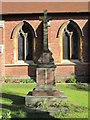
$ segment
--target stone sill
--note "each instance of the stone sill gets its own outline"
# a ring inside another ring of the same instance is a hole
[[[4,28],[4,25],[5,21],[4,20],[0,20],[0,28]]]
[[[37,65],[32,61],[25,61],[27,62],[21,61],[16,62],[18,63],[12,64],[5,64],[5,66],[26,66],[33,65]]]
[[[90,63],[86,62],[83,62],[83,63],[78,60],[70,60],[72,61],[67,60],[64,60],[60,63],[55,63],[55,65],[60,66],[65,66],[63,65],[68,66],[74,66],[78,64],[90,64]]]
[[[27,64],[5,64],[5,67],[14,66],[30,66]]]

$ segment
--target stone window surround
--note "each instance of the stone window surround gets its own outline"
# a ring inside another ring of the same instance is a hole
[[[0,20],[0,29],[5,27],[5,21],[4,20]],[[4,45],[2,44],[0,44],[0,53],[3,53],[4,47]]]
[[[0,53],[3,53],[4,47],[4,45],[2,44],[0,44]]]
[[[82,62],[84,60],[82,59],[82,37],[83,37],[83,33],[82,33],[81,29],[79,26],[76,22],[74,22],[74,20],[69,20],[67,21],[61,25],[60,29],[59,29],[59,46],[60,46],[60,60],[59,61],[60,61],[60,64],[74,64],[75,63],[76,64],[76,63]],[[73,24],[75,28],[76,27],[79,37],[80,46],[79,46],[79,58],[74,60],[72,60],[70,61],[70,60],[65,60],[63,59],[63,47],[62,47],[62,43],[63,41],[62,41],[62,34],[66,26],[68,25],[70,22],[75,23]],[[75,25],[74,24],[75,24]]]
[[[37,37],[34,27],[31,24],[29,24],[29,22],[25,20],[21,21],[19,24],[17,24],[12,33],[11,38],[13,40],[13,52],[14,52],[13,64],[21,65],[22,64],[22,65],[26,65],[27,64],[28,65],[28,63],[31,63],[31,60],[30,61],[26,61],[24,62],[24,61],[18,60],[18,42],[17,43],[18,35],[17,35],[19,31],[22,27],[24,25],[24,22],[25,22],[28,24],[32,27],[33,33],[34,34],[34,38],[33,38],[33,60],[35,60],[35,44],[36,44],[35,39]],[[25,62],[26,62],[26,63]]]
[[[5,21],[4,20],[0,20],[0,28],[4,28],[5,26]]]

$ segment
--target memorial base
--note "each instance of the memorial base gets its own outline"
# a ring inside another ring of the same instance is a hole
[[[63,105],[65,104],[66,102],[67,104],[67,98],[64,94],[63,92],[60,92],[59,96],[32,96],[31,93],[28,94],[25,99],[25,110],[31,117],[32,118],[38,117],[38,118],[43,116],[43,118],[47,118],[51,117],[51,113],[53,115],[58,113],[56,112],[64,114],[65,112],[65,114],[69,112],[69,109]],[[60,104],[60,101],[62,103]],[[39,92],[41,95],[40,91]],[[61,105],[62,105],[63,106],[59,106]]]
[[[43,102],[47,103],[48,107],[49,106],[55,103],[59,103],[61,101],[65,103],[67,102],[67,97],[65,96],[63,91],[59,92],[59,90],[57,90],[55,85],[37,85],[35,89],[31,92],[28,93],[25,99],[25,105],[28,106],[31,104],[34,106],[35,105],[41,101],[45,101]]]

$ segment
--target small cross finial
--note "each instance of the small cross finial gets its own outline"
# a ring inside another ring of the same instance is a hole
[[[47,15],[47,10],[44,10],[44,15]]]

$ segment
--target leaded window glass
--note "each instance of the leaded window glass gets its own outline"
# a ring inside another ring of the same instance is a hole
[[[68,24],[68,25],[63,33],[63,59],[70,59],[68,60],[74,59],[78,59],[78,43],[79,45],[78,38],[78,33],[74,26],[72,24]]]
[[[18,37],[18,60],[24,60],[24,61],[28,60],[32,60],[33,58],[33,36],[32,31],[28,26],[27,24],[24,24],[19,32]]]
[[[19,33],[18,38],[18,60],[24,60],[24,38],[21,33],[20,35]]]

